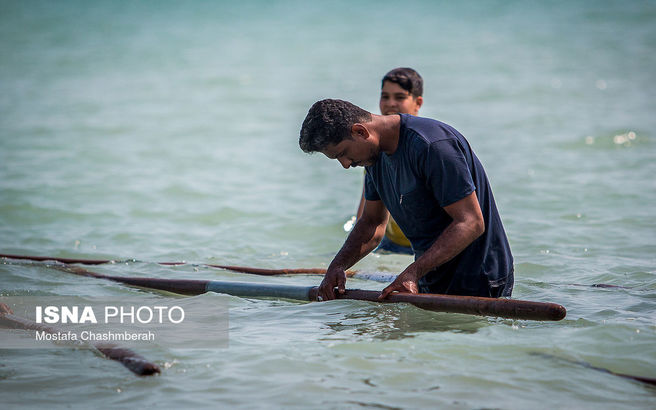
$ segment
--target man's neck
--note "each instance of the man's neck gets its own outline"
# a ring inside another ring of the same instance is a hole
[[[376,128],[379,135],[379,144],[381,152],[383,152],[388,155],[392,155],[396,150],[398,146],[400,133],[400,115],[388,115],[384,116],[375,116]]]

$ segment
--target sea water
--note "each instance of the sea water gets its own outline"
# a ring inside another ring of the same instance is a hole
[[[376,113],[381,77],[398,65],[414,67],[425,79],[423,115],[452,124],[467,137],[488,173],[515,258],[515,298],[560,303],[569,309],[562,322],[532,322],[429,312],[407,305],[383,305],[351,301],[319,303],[249,299],[217,294],[197,296],[203,304],[230,303],[228,348],[172,349],[155,345],[137,351],[163,368],[161,376],[139,379],[117,363],[101,359],[89,351],[0,349],[0,400],[4,407],[117,407],[143,405],[170,408],[654,408],[655,387],[596,369],[654,378],[656,365],[656,4],[652,1],[303,2],[117,1],[0,2],[0,253],[120,260],[125,262],[92,268],[107,275],[230,280],[317,286],[320,276],[255,277],[201,266],[207,263],[273,268],[326,267],[345,239],[344,223],[355,213],[363,181],[362,169],[345,170],[321,155],[305,155],[298,147],[298,130],[311,103],[323,98],[344,98]],[[73,276],[40,264],[3,260],[0,266],[0,293],[4,296],[80,296],[88,298],[144,295],[143,291],[100,280]],[[354,267],[365,273],[397,274],[413,260],[409,256],[369,255]],[[382,289],[385,283],[351,278],[349,288]],[[161,266],[159,261],[188,261],[186,266]]]

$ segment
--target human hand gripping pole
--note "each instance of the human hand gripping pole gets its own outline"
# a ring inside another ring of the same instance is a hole
[[[413,266],[415,264],[411,264],[400,274],[397,277],[392,283],[385,288],[383,290],[377,300],[382,300],[388,297],[393,292],[416,294],[418,294],[418,281],[419,277]]]
[[[365,201],[363,213],[348,236],[344,244],[330,264],[318,289],[317,301],[334,300],[339,295],[344,295],[346,291],[345,287],[346,277],[345,269],[352,266],[369,253],[378,245],[384,234],[389,214],[381,201]]]
[[[335,287],[340,295],[345,293],[346,271],[343,269],[331,266],[327,270],[325,275],[318,289],[317,301],[330,300],[335,300]]]

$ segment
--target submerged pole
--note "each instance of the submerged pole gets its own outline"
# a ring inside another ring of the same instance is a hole
[[[321,268],[294,268],[272,269],[258,268],[242,266],[211,264],[200,264],[198,265],[221,269],[264,276],[303,274],[305,275],[310,274],[324,275],[327,269]],[[98,265],[118,262],[117,260],[99,259],[85,259],[60,257],[5,254],[0,254],[0,258],[20,260],[28,260],[42,262],[52,261],[67,264]],[[157,264],[167,266],[174,266],[185,265],[188,263],[183,261],[175,262],[156,262]],[[346,275],[351,278],[358,271],[346,270]],[[131,258],[130,261],[136,261]]]
[[[149,361],[140,355],[129,349],[113,344],[94,343],[96,344],[89,344],[107,358],[113,360],[118,361],[135,374],[142,376],[154,375],[160,373],[161,371],[158,365]],[[0,303],[0,326],[10,328],[28,330],[42,331],[48,333],[59,333],[58,329],[53,327],[37,323],[25,318],[15,315],[11,308],[4,303]]]
[[[511,299],[502,299],[466,296],[427,294],[415,294],[395,293],[383,300],[378,300],[381,291],[350,289],[343,294],[335,293],[338,299],[362,300],[380,303],[409,303],[426,310],[451,313],[458,313],[519,319],[545,321],[561,321],[566,315],[566,309],[562,306],[554,303],[536,302]],[[279,298],[306,301],[317,301],[318,287],[308,286],[223,281],[124,277],[105,275],[89,271],[78,267],[64,266],[53,266],[54,268],[71,273],[119,282],[130,285],[188,295],[196,295],[208,292],[223,293],[243,297]]]

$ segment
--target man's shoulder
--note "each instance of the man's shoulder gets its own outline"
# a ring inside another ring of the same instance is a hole
[[[407,136],[415,137],[416,143],[422,144],[431,144],[434,142],[456,138],[456,136],[460,135],[456,129],[449,125],[436,119],[406,115],[404,118],[405,132]]]
[[[460,144],[459,140],[463,137],[451,126],[443,122],[433,119],[423,117],[407,116],[404,122],[405,127],[403,131],[405,142],[405,150],[411,156],[417,156],[422,157],[429,152],[440,151],[445,143],[449,146],[455,146]]]

